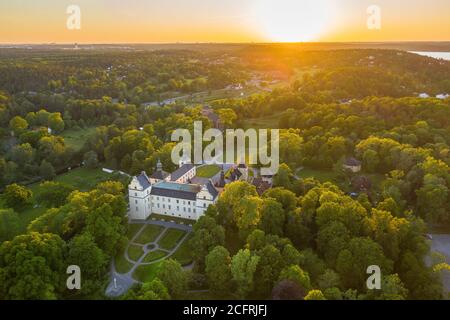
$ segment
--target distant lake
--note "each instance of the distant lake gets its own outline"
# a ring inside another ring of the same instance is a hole
[[[438,59],[450,60],[450,52],[431,52],[413,51],[409,51],[412,53],[424,56],[426,56]]]

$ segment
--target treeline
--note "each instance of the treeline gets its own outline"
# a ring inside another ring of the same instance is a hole
[[[59,183],[47,182],[41,185],[41,203],[49,209],[29,225],[25,234],[16,235],[19,222],[18,214],[12,209],[0,210],[1,225],[0,232],[0,255],[0,299],[64,299],[103,298],[104,287],[108,280],[108,269],[110,260],[126,242],[127,220],[125,215],[127,207],[124,198],[124,185],[119,182],[105,182],[88,192],[81,192]],[[66,284],[67,276],[66,269],[71,265],[78,265],[82,271],[83,284],[81,290],[69,291]],[[9,186],[4,197],[12,200],[10,206],[22,205],[31,195],[29,190],[19,186]]]
[[[209,289],[208,298],[233,299],[271,299],[340,300],[375,299],[401,300],[406,299],[443,299],[439,273],[444,268],[449,268],[441,257],[436,257],[430,268],[425,265],[424,258],[428,251],[428,246],[423,235],[425,228],[423,221],[409,214],[398,216],[387,200],[374,207],[363,197],[357,200],[348,197],[334,185],[330,183],[321,184],[308,178],[304,183],[304,190],[296,194],[283,188],[275,188],[258,197],[255,187],[243,182],[237,182],[227,185],[216,206],[211,206],[206,215],[195,224],[190,245],[195,263],[193,272],[187,274],[176,261],[168,260],[163,264],[157,278],[150,282],[136,287],[127,294],[126,299],[182,299],[189,296],[188,289]],[[381,290],[369,290],[366,284],[367,268],[372,265],[379,266],[381,271]]]
[[[44,59],[41,52],[23,52],[7,51],[0,55],[0,72],[3,76],[0,80],[0,88],[7,91],[11,94],[44,92],[59,93],[71,98],[96,99],[107,96],[136,103],[158,100],[160,94],[169,91],[178,91],[188,93],[210,89],[219,89],[233,83],[242,81],[248,77],[246,72],[237,63],[225,56],[221,59],[215,55],[193,51],[172,50],[160,51],[122,52],[124,51],[103,51],[62,52],[54,51],[47,52]],[[211,62],[217,59],[221,61],[217,64]]]

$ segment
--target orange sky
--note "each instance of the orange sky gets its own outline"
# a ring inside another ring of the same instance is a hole
[[[163,42],[257,42],[280,41],[412,41],[416,40],[437,41],[450,40],[450,0],[370,0],[220,0],[54,0],[1,0],[0,5],[0,43],[140,43]],[[81,10],[81,30],[68,30],[66,26],[67,15],[66,10],[69,4],[78,4]],[[367,28],[367,8],[374,3],[379,5],[381,12],[381,30],[371,30]]]

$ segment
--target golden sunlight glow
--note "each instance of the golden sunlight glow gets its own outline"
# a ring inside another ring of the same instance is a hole
[[[269,41],[282,42],[299,42],[317,40],[320,35],[324,32],[329,25],[329,20],[331,16],[333,0],[327,0],[259,0],[255,9],[255,13]]]

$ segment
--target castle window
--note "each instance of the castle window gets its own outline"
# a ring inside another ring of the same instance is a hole
[[[135,194],[136,197],[138,195],[136,191]]]
[[[206,203],[205,202],[203,206],[204,206],[205,209],[206,207]]]
[[[136,205],[136,211],[139,211],[139,209]]]
[[[136,205],[138,202],[136,199],[135,201]]]

